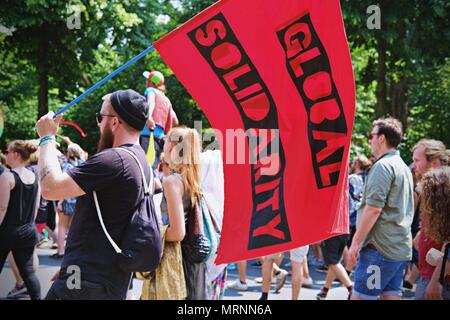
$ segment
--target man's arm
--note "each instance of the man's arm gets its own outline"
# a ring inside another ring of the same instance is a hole
[[[351,259],[355,264],[358,257],[360,247],[364,240],[372,229],[374,225],[378,219],[381,213],[382,209],[368,205],[366,205],[362,214],[361,219],[353,239],[352,244],[349,250],[349,255]]]
[[[149,130],[154,130],[155,126],[155,123],[152,116],[155,106],[155,102],[156,96],[153,90],[150,90],[147,96],[147,102],[149,106],[149,114],[146,124]]]
[[[156,95],[154,91],[152,90],[150,90],[147,96],[147,101],[149,108],[149,117],[152,117],[153,112],[155,107]]]
[[[62,172],[56,153],[56,148],[54,142],[52,142],[40,147],[40,154],[38,164],[42,196],[48,200],[63,200],[63,199],[76,197],[86,194],[68,174]]]
[[[41,191],[43,197],[48,200],[60,200],[68,198],[76,197],[86,194],[70,176],[62,172],[57,156],[55,141],[52,141],[40,147],[40,151],[38,163],[39,175]],[[61,115],[54,119],[52,114],[49,114],[42,117],[41,118],[36,125],[36,129],[40,137],[43,137],[49,135],[56,136]]]

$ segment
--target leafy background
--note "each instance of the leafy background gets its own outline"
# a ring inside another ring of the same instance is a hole
[[[152,42],[171,31],[216,1],[209,0],[82,0],[78,1],[36,0],[3,0],[0,9],[0,24],[14,31],[11,36],[0,32],[0,99],[5,119],[3,135],[0,139],[1,150],[10,140],[37,138],[33,128],[37,118],[49,110],[57,110],[95,83],[140,52]],[[381,11],[381,30],[369,30],[365,24],[370,15],[366,11],[373,1],[342,0],[341,5],[353,62],[357,91],[355,125],[353,131],[351,156],[361,153],[369,155],[370,151],[366,138],[373,120],[381,116],[391,115],[400,119],[406,128],[406,135],[400,149],[405,161],[411,161],[411,147],[418,139],[427,137],[441,140],[450,146],[450,94],[449,87],[450,65],[449,51],[450,35],[450,2],[445,0],[417,0],[377,1]],[[89,135],[85,140],[71,127],[62,127],[61,131],[90,152],[94,152],[98,135],[94,114],[99,109],[102,95],[120,89],[131,88],[143,93],[146,82],[141,75],[144,70],[158,69],[165,74],[169,96],[182,124],[193,126],[193,120],[202,120],[204,130],[210,131],[207,119],[179,81],[162,61],[157,53],[153,52],[120,74],[66,113],[65,120],[77,122]],[[70,5],[79,7],[81,28],[70,30],[66,26]]]

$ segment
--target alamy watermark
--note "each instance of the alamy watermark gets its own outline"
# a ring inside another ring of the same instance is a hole
[[[366,25],[369,30],[375,30],[373,29],[380,30],[381,28],[381,11],[379,6],[377,5],[371,5],[367,8],[366,13],[370,15],[367,19]]]
[[[243,129],[227,129],[223,132],[214,128],[214,135],[212,132],[202,133],[202,121],[194,121],[194,127],[200,135],[200,142],[205,146],[203,151],[212,150],[218,150],[222,147],[223,158],[225,164],[258,164],[261,168],[261,174],[266,175],[271,175],[276,174],[279,170],[280,163],[276,156],[280,150],[280,134],[279,129],[261,129],[252,128],[244,131]],[[172,134],[171,141],[174,145],[174,149],[170,155],[171,162],[175,164],[191,164],[190,154],[193,141],[183,140],[175,134]]]
[[[66,20],[66,25],[69,30],[80,29],[81,29],[81,12],[84,6],[80,5],[66,5],[66,11],[68,16]]]
[[[367,269],[366,274],[370,274],[366,281],[366,285],[369,290],[380,290],[381,288],[381,270],[379,266],[375,265],[370,265]]]
[[[71,275],[67,278],[66,282],[67,288],[70,290],[80,290],[81,288],[81,270],[79,266],[75,265],[71,265],[67,267],[66,273]]]

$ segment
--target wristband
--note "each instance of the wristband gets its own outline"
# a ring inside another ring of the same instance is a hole
[[[48,136],[45,136],[40,139],[39,146],[40,147],[44,146],[44,145],[49,143],[53,141],[55,141],[55,136],[51,135],[46,135]]]

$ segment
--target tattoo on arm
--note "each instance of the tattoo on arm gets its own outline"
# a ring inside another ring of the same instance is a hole
[[[39,174],[40,182],[42,182],[46,176],[52,172],[53,168],[50,166],[46,166],[40,170]]]

